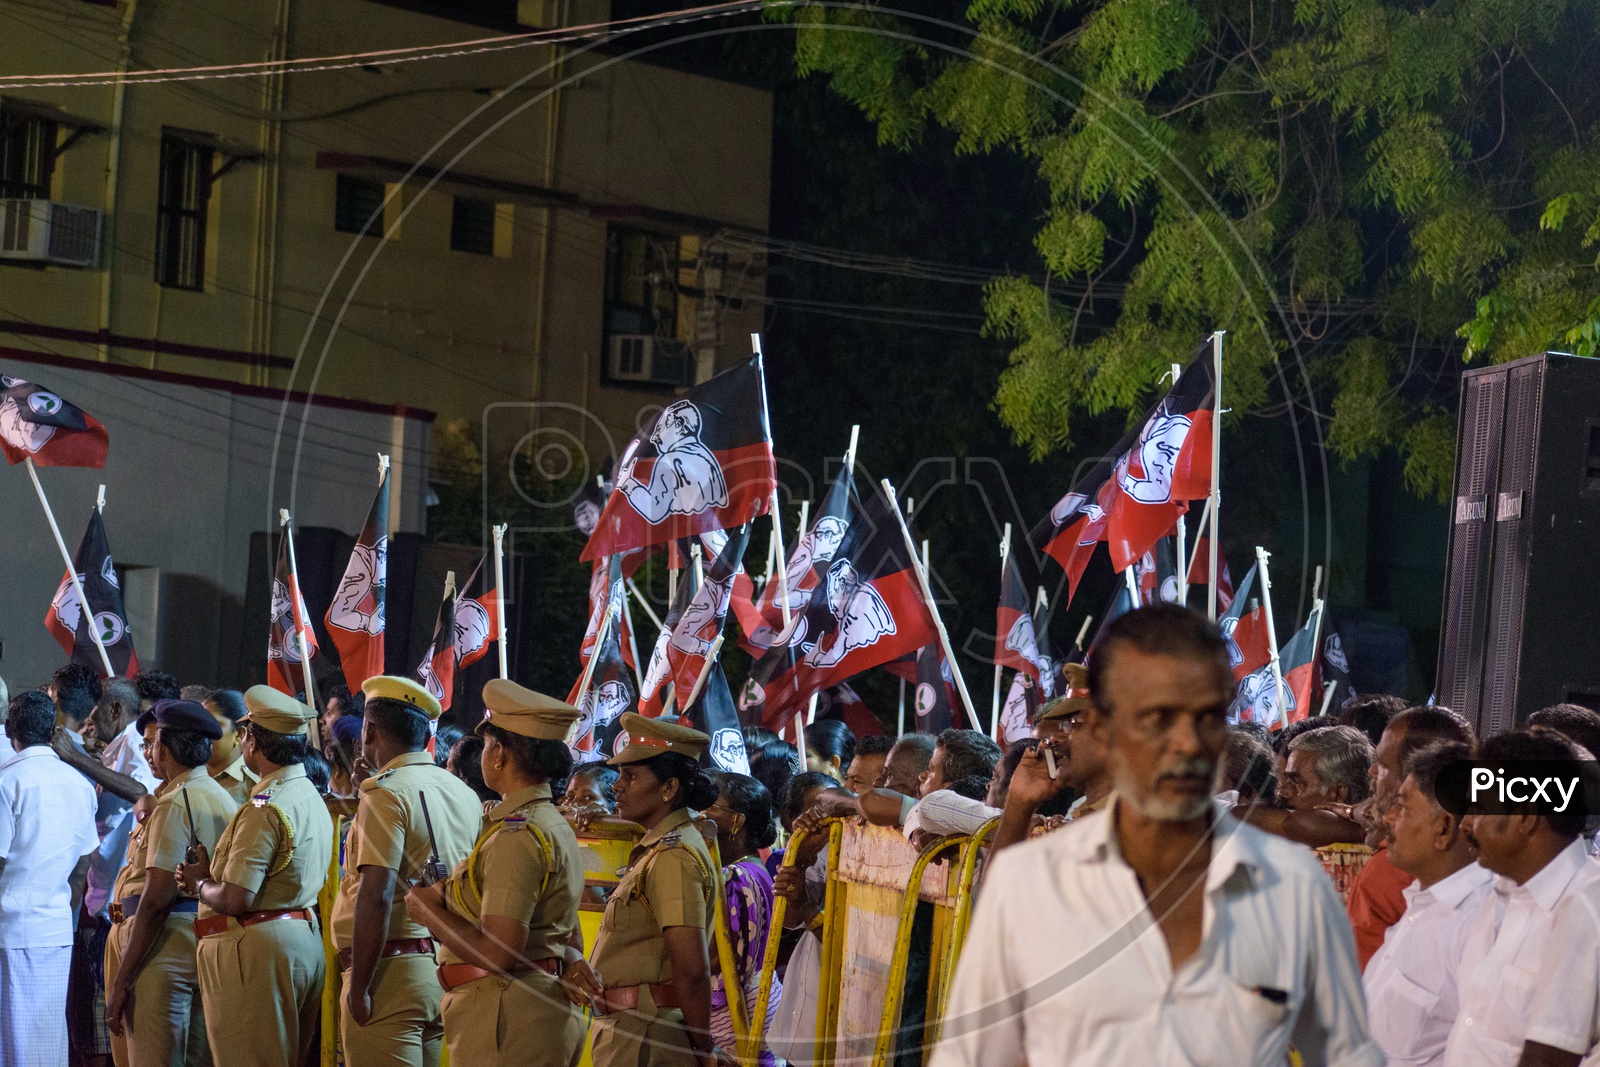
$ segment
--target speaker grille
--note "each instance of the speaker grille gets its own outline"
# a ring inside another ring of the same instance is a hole
[[[1507,378],[1506,419],[1496,506],[1489,519],[1494,525],[1494,551],[1489,603],[1487,654],[1485,658],[1483,704],[1476,719],[1481,735],[1510,729],[1515,724],[1517,687],[1521,661],[1525,597],[1528,574],[1531,509],[1546,363],[1539,361],[1511,366]]]

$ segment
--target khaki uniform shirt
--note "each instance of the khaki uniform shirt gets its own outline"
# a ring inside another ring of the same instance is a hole
[[[331,819],[323,801],[300,765],[289,765],[260,779],[250,800],[240,808],[219,839],[211,861],[212,879],[244,887],[254,895],[248,911],[315,908],[332,859],[334,843]],[[202,918],[217,914],[202,902],[199,911]]]
[[[118,901],[143,893],[150,867],[174,872],[183,861],[187,847],[195,841],[211,851],[239,807],[220,783],[212,779],[203,765],[160,785],[155,792],[151,810],[144,822],[136,826],[130,838],[127,860],[114,885],[112,899]],[[179,891],[179,899],[189,896]]]
[[[548,783],[513,792],[487,814],[485,827],[471,855],[457,866],[444,886],[445,901],[452,912],[478,924],[488,915],[508,917],[529,927],[523,954],[527,959],[565,958],[567,946],[578,924],[578,905],[584,888],[585,870],[573,830],[552,803]],[[440,963],[463,963],[461,959],[441,942],[439,954]]]
[[[666,982],[673,976],[661,932],[666,927],[687,926],[710,930],[712,923],[712,897],[717,888],[710,853],[687,808],[669,814],[645,835],[631,853],[629,869],[614,890],[605,910],[592,955],[592,964],[607,988]]]
[[[240,752],[231,764],[216,776],[215,780],[233,797],[236,805],[242,805],[248,802],[259,778],[245,766],[244,756]]]
[[[430,840],[420,798],[425,798],[440,861],[451,869],[469,856],[483,823],[482,805],[474,791],[458,778],[435,765],[428,752],[400,754],[360,786],[360,802],[345,843],[345,870],[331,914],[332,936],[338,949],[352,947],[361,866],[376,866],[398,872],[386,940],[429,938],[428,928],[409,918],[404,901],[407,886],[419,881],[430,856]]]

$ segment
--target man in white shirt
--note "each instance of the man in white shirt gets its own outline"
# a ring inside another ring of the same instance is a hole
[[[1585,814],[1570,804],[1564,812],[1466,816],[1463,827],[1478,849],[1480,864],[1496,875],[1492,892],[1477,909],[1468,930],[1459,977],[1459,1010],[1443,1056],[1445,1067],[1566,1067],[1600,1064],[1600,865],[1589,859],[1583,837]],[[1581,759],[1586,753],[1561,734],[1511,731],[1482,741],[1475,756],[1477,760],[1562,762]]]
[[[994,857],[958,966],[932,1067],[1018,1067],[1032,1065],[1179,1064],[1282,1065],[1291,1040],[1306,1065],[1382,1065],[1384,1056],[1370,1037],[1350,929],[1334,887],[1310,851],[1235,821],[1212,804],[1213,781],[1228,735],[1226,715],[1234,690],[1225,643],[1216,627],[1181,606],[1160,604],[1125,614],[1111,623],[1090,656],[1091,730],[1108,751],[1116,787],[1110,805],[1051,834],[1005,850]]]
[[[87,780],[61,762],[49,745],[55,727],[56,707],[44,693],[25,691],[10,701],[5,731],[16,754],[0,766],[0,1062],[9,1067],[58,1066],[67,1060],[66,998],[76,911],[89,856],[98,843],[94,820],[96,794]]]
[[[1416,750],[1398,772],[1403,776],[1385,813],[1390,863],[1416,880],[1404,890],[1405,910],[1371,958],[1363,975],[1373,1037],[1386,1053],[1391,1067],[1435,1067],[1442,1063],[1446,1041],[1458,1010],[1457,979],[1465,937],[1477,908],[1489,894],[1493,876],[1474,861],[1477,855],[1461,828],[1461,818],[1442,809],[1434,790],[1440,770],[1453,761],[1471,759],[1471,748],[1461,743],[1439,742]]]

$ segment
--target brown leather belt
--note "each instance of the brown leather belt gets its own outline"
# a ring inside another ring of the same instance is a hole
[[[232,918],[242,927],[246,927],[280,919],[295,919],[311,921],[315,914],[307,908],[272,910],[248,912]],[[194,926],[196,938],[204,938],[229,931],[229,916],[218,915],[196,919]]]
[[[442,964],[437,969],[437,976],[442,989],[447,992],[483,977],[497,976],[498,972],[468,964]],[[507,975],[514,980],[520,975],[536,969],[554,976],[559,976],[561,969],[561,961],[553,957],[530,961],[531,967],[514,970]]]
[[[386,942],[379,954],[380,959],[406,955],[421,954],[432,955],[435,949],[435,942],[430,938],[415,938],[413,939],[393,939]],[[341,972],[349,970],[353,959],[353,948],[344,948],[337,951],[337,964]]]
[[[640,990],[646,986],[607,987],[599,996],[590,998],[595,1015],[601,1016],[627,1010],[637,1010],[640,1000]],[[671,983],[657,983],[648,985],[651,999],[657,1008],[663,1010],[679,1008],[674,988]]]

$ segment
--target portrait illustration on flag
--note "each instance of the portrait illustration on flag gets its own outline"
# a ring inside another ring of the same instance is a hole
[[[288,550],[290,533],[287,525],[280,538],[272,589],[268,644],[267,685],[293,697],[304,689],[303,658],[314,659],[318,651],[318,646],[302,594],[291,567]],[[296,635],[303,635],[305,652],[302,657],[301,639]]]
[[[92,622],[116,674],[125,677],[138,672],[138,662],[124,608],[120,583],[112,558],[101,512],[94,508],[75,557],[75,571],[90,608]],[[104,666],[88,628],[82,625],[83,616],[82,603],[68,573],[64,572],[43,622],[71,661],[102,673]]]
[[[390,486],[387,458],[383,456],[379,488],[354,547],[346,569],[325,616],[328,634],[338,651],[346,682],[352,690],[359,688],[367,679],[384,673],[389,494]]]
[[[16,464],[31,459],[37,466],[104,467],[109,447],[107,429],[83,410],[42,386],[8,375],[0,375],[0,445],[9,463]]]

